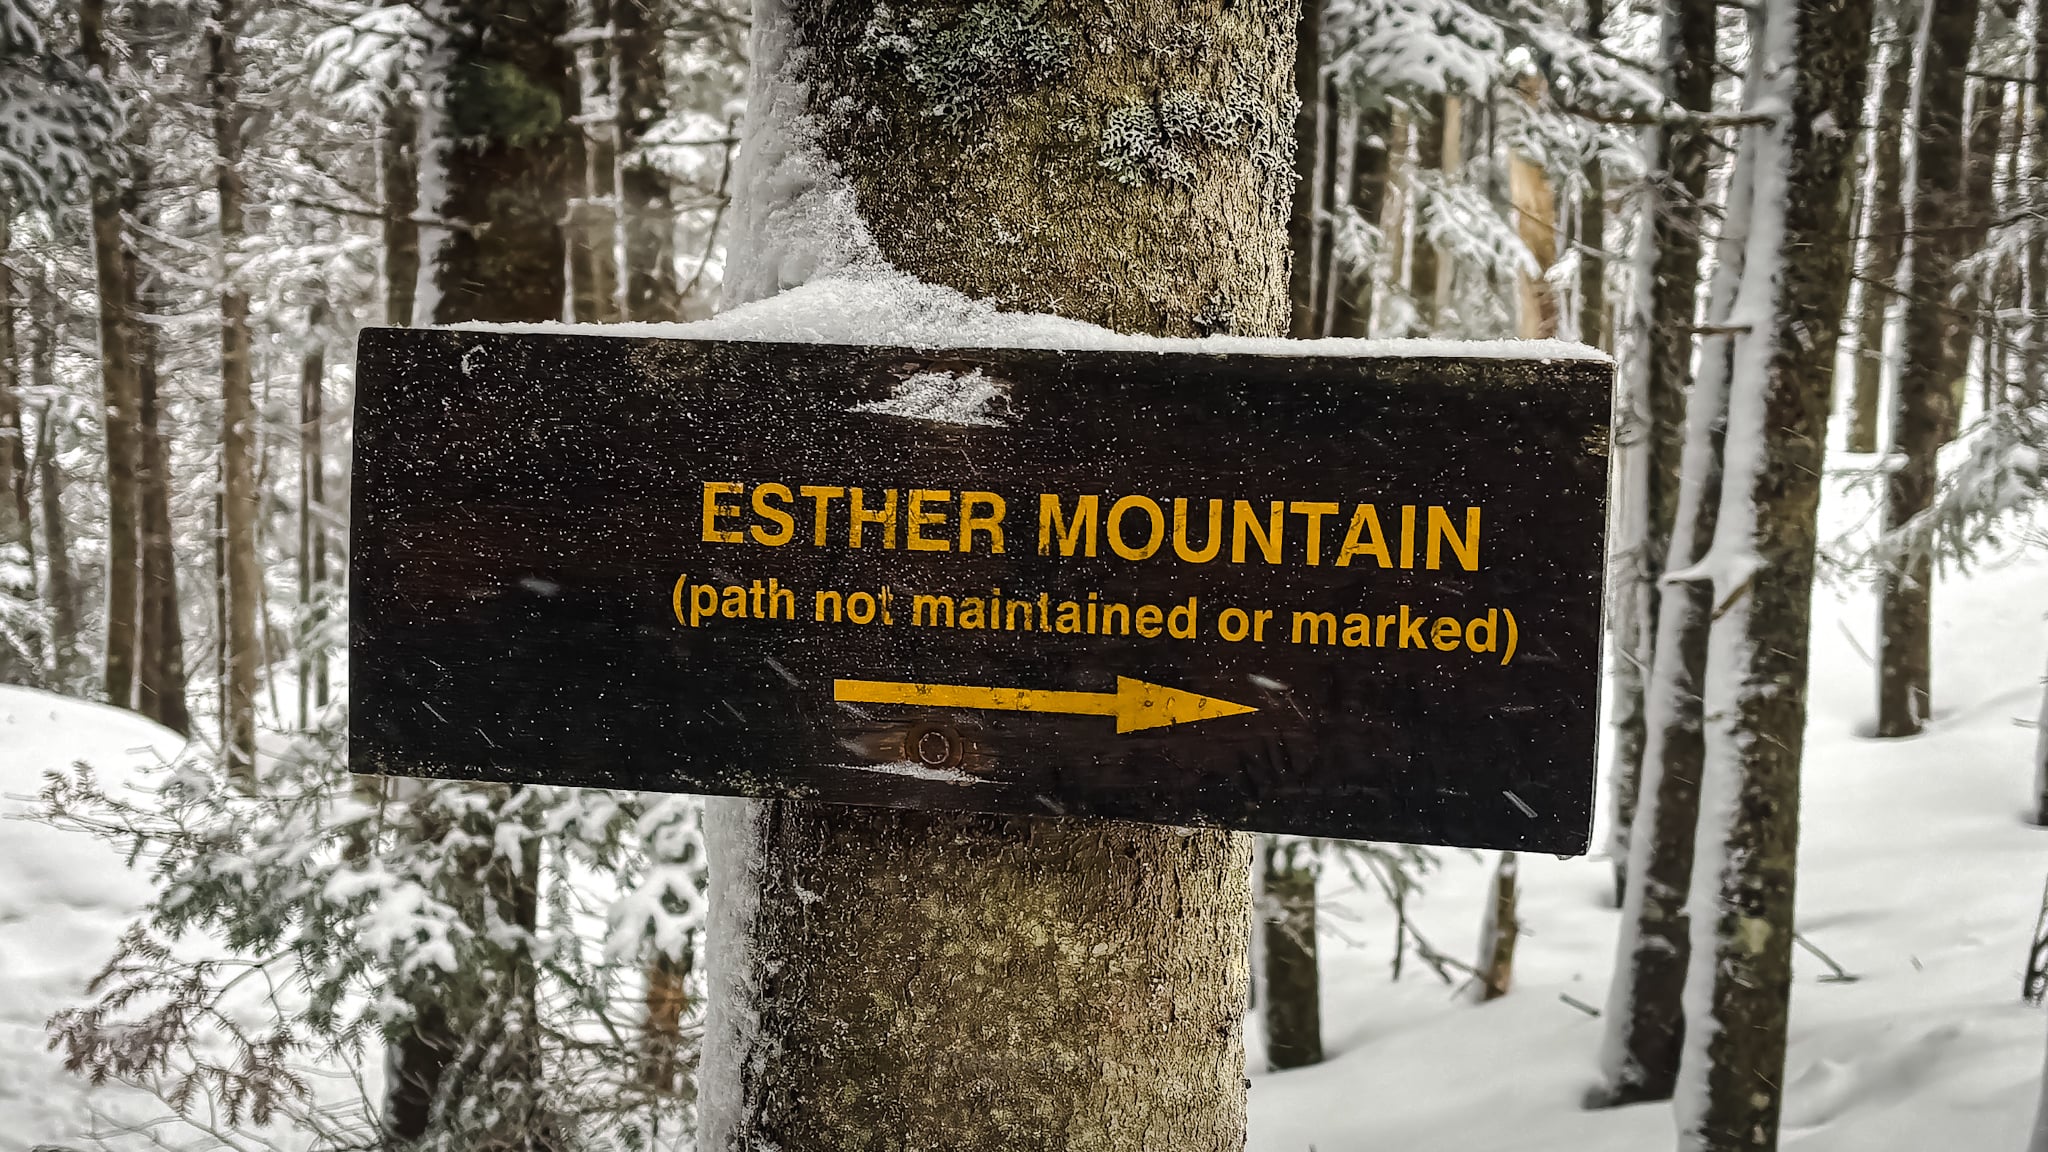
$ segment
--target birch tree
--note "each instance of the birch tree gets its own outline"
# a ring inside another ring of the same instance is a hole
[[[1162,1148],[1237,1150],[1244,1140],[1241,1026],[1248,972],[1250,837],[1213,830],[748,801],[713,801],[711,1006],[700,1085],[705,1149],[839,1148],[850,1132],[912,1132],[925,1147],[1039,1149],[1126,1145],[1139,1130]],[[1094,15],[1030,3],[995,21],[989,8],[949,8],[912,27],[872,3],[765,0],[755,8],[752,87],[730,300],[756,299],[860,257],[1002,306],[1054,312],[1128,332],[1281,334],[1288,327],[1287,249],[1294,6],[1276,1],[1139,2]],[[1203,66],[1157,48],[1189,26],[1204,29]],[[855,51],[875,22],[891,35],[887,53]],[[1209,122],[1226,148],[1185,130]]]
[[[1808,638],[1822,464],[1836,346],[1848,288],[1852,159],[1867,77],[1873,15],[1871,0],[1773,0],[1764,6],[1748,66],[1763,77],[1749,110],[1767,121],[1744,131],[1755,139],[1753,207],[1735,313],[1745,329],[1735,336],[1720,508],[1714,539],[1702,564],[1673,578],[1709,579],[1714,591],[1703,706],[1707,718],[1700,843],[1688,907],[1693,949],[1685,1001],[1699,1010],[1689,1017],[1677,1111],[1680,1152],[1775,1149],[1782,1106],[1798,841],[1799,779],[1807,708]]]

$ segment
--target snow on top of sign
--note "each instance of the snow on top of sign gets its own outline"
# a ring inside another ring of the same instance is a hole
[[[1236,354],[1290,356],[1536,359],[1611,362],[1606,353],[1582,344],[1552,340],[1317,339],[1301,340],[1231,336],[1169,338],[1126,334],[1056,315],[1008,312],[944,286],[924,282],[899,271],[865,269],[815,280],[702,321],[676,324],[463,324],[462,330],[573,333],[625,337],[839,344],[925,348],[1007,348]]]

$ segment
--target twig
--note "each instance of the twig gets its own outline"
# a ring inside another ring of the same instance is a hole
[[[1819,978],[1822,983],[1853,983],[1860,980],[1860,976],[1846,971],[1837,962],[1796,931],[1793,936],[1794,942],[1827,965],[1831,970],[1830,974]]]
[[[1598,1018],[1602,1015],[1600,1010],[1561,991],[1557,997],[1564,1003],[1581,1011],[1594,1018]]]

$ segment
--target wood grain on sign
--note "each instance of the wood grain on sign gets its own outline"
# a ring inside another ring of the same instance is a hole
[[[1382,840],[1584,852],[1592,816],[1611,366],[1596,360],[1225,355],[1117,351],[937,350],[379,328],[360,339],[351,565],[351,767],[357,772],[818,799],[858,804],[1087,816]]]

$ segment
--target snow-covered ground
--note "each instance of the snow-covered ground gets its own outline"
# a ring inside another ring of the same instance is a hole
[[[1821,982],[1828,969],[1805,953],[1798,956],[1785,1146],[1807,1152],[2020,1151],[2031,1112],[2048,1022],[2018,1000],[2024,953],[2048,863],[2048,832],[2025,824],[2035,712],[2048,655],[2048,558],[2036,554],[1949,579],[1936,592],[1936,723],[1920,739],[1870,740],[1872,677],[1866,654],[1875,611],[1865,588],[1826,584],[1817,596],[1799,903],[1801,933],[1859,978],[1853,983]],[[1401,984],[1387,981],[1391,929],[1385,909],[1329,880],[1323,1017],[1331,1060],[1317,1068],[1253,1077],[1253,1152],[1507,1152],[1641,1152],[1670,1146],[1671,1112],[1660,1104],[1589,1114],[1577,1104],[1591,1077],[1600,1024],[1559,997],[1602,1005],[1617,927],[1606,860],[1525,859],[1516,988],[1508,998],[1483,1007],[1455,997],[1413,959]],[[176,751],[177,738],[125,712],[18,689],[0,688],[0,1152],[21,1152],[38,1143],[82,1144],[94,1110],[138,1117],[161,1109],[115,1090],[87,1091],[45,1047],[44,1019],[76,1001],[147,891],[110,848],[79,834],[18,821],[46,771],[89,760],[110,784]],[[1473,947],[1490,862],[1446,850],[1446,865],[1413,910],[1426,936],[1457,955]],[[1831,525],[1855,524],[1868,502],[1834,486],[1824,514]]]
[[[85,834],[26,821],[46,771],[61,771],[80,761],[91,764],[108,790],[118,789],[136,770],[167,762],[183,746],[182,738],[127,711],[39,692],[0,686],[0,1152],[22,1152],[40,1143],[71,1144],[112,1122],[145,1118],[163,1111],[154,1102],[120,1088],[88,1089],[84,1081],[63,1071],[60,1055],[47,1050],[45,1023],[51,1013],[82,1002],[85,985],[111,955],[115,941],[150,894],[143,876],[125,868],[116,849]]]
[[[1873,597],[1863,585],[1825,584],[1816,592],[1810,720],[1806,748],[1797,918],[1800,933],[1858,979],[1823,983],[1828,967],[1804,952],[1797,953],[1783,1146],[1803,1152],[2019,1152],[2024,1148],[2042,1068],[2047,1019],[2020,1001],[2021,974],[2048,867],[2048,830],[2027,824],[2034,728],[2048,652],[2048,556],[2035,553],[1944,580],[1935,592],[1935,722],[1917,739],[1874,740]],[[1593,1078],[1601,1024],[1559,996],[1602,1007],[1618,928],[1607,859],[1573,859],[1525,858],[1520,875],[1522,934],[1512,995],[1483,1007],[1457,997],[1411,958],[1400,984],[1388,982],[1392,917],[1378,902],[1348,894],[1349,880],[1325,879],[1325,896],[1357,911],[1321,937],[1326,1064],[1253,1078],[1251,1152],[1509,1152],[1636,1152],[1671,1147],[1673,1118],[1667,1104],[1588,1113],[1578,1103]],[[1491,863],[1446,851],[1446,865],[1411,911],[1436,946],[1466,956],[1476,939]],[[1822,509],[1825,524],[1859,524],[1869,499],[1835,482]]]

